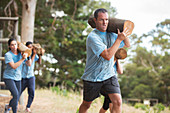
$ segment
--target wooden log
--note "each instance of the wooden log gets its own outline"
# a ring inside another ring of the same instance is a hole
[[[111,32],[118,33],[118,30],[116,29],[119,29],[121,33],[123,30],[124,29],[127,27],[130,33],[129,36],[131,34],[134,28],[134,23],[129,20],[126,20],[114,18],[109,18],[109,24],[108,22],[107,32]],[[94,17],[92,16],[91,15],[88,21],[88,24],[93,28],[97,27],[96,26],[95,22],[94,21]]]
[[[5,60],[5,57],[0,57],[0,61]]]
[[[32,50],[26,46],[22,43],[17,41],[18,46],[18,50],[21,52],[26,53],[28,54],[28,58],[32,53]]]
[[[2,38],[1,40],[0,38],[0,43],[7,43],[9,39],[10,38]]]
[[[120,48],[116,51],[115,56],[115,58],[118,59],[125,59],[127,57],[127,53],[126,49],[122,48]]]
[[[44,50],[38,42],[37,44],[33,44],[33,46],[36,50],[37,54],[42,56],[42,54],[43,56],[45,52],[45,48]]]
[[[18,21],[19,17],[0,17],[0,20],[3,21]]]

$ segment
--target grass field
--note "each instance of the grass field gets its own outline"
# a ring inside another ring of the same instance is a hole
[[[75,93],[71,93],[67,92],[64,94],[57,94],[57,93],[47,89],[39,89],[41,90],[36,90],[35,97],[35,98],[31,107],[33,113],[76,113],[82,101],[82,95]],[[92,104],[92,105],[89,110],[88,113],[98,113],[99,110],[102,105],[103,99],[101,98],[97,98]],[[122,109],[123,109],[122,113],[144,113],[146,112],[140,109],[136,109],[133,107],[126,104],[123,104]],[[4,107],[5,104],[8,103],[10,98],[8,97],[0,97],[0,113],[3,113]],[[19,108],[18,113],[25,113],[24,108],[25,110],[25,106],[23,106],[19,105]],[[0,94],[3,94],[10,95],[9,91],[7,90],[0,90]],[[25,104],[27,101],[27,91],[24,92]],[[170,113],[170,110],[169,112],[167,108],[164,112],[160,112],[163,113]],[[153,113],[155,112],[151,112],[149,113]],[[109,111],[106,112],[109,113]]]

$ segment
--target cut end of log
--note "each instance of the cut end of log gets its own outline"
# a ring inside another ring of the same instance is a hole
[[[127,57],[127,53],[126,49],[122,48],[120,48],[116,51],[115,55],[116,59],[125,59]]]
[[[31,57],[32,51],[31,49],[27,49],[23,52],[28,54],[28,58],[30,55]]]
[[[124,28],[122,29],[125,29],[127,27],[130,33],[129,35],[133,33],[132,32],[134,28],[134,23],[128,20],[127,19],[124,23]]]

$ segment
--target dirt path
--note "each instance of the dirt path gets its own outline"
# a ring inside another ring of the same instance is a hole
[[[65,96],[60,94],[60,95],[55,93],[50,90],[46,89],[42,89],[44,90],[36,90],[35,97],[35,98],[31,107],[32,113],[76,113],[82,101],[82,96],[78,95],[80,94],[72,93],[66,93]],[[89,110],[88,109],[88,113],[98,113],[100,108],[102,105],[102,100],[101,98],[97,98],[92,104]],[[126,105],[128,104],[123,104],[122,109],[122,113],[144,113],[146,112],[139,109],[135,109],[134,107],[130,106]],[[3,98],[0,98],[0,113],[4,113],[4,105],[9,102],[9,98],[8,100],[6,97],[5,102]],[[19,108],[18,113],[26,113],[25,110],[25,106],[20,106],[19,104]],[[24,92],[25,104],[27,101],[27,91]],[[163,113],[170,113],[170,112],[167,108],[164,112],[160,112]],[[6,91],[2,93],[9,95],[9,93],[10,92]],[[0,90],[0,95],[2,92],[2,90]],[[107,113],[110,113],[108,110]],[[9,112],[12,113],[12,112],[13,111]]]
[[[66,96],[58,95],[55,93],[51,91],[47,90],[37,90],[36,93],[35,99],[33,103],[31,108],[33,112],[34,113],[76,113],[77,110],[82,101],[82,97],[79,95],[73,93],[73,94],[70,93]],[[93,103],[89,110],[89,113],[98,113],[99,110],[102,105],[101,99],[96,99]],[[135,108],[127,105],[123,105],[123,113],[145,113],[145,112]],[[25,92],[25,97],[27,96]],[[109,113],[109,112],[110,111],[106,112]]]

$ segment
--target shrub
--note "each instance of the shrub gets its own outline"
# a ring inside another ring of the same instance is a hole
[[[146,113],[149,113],[150,109],[150,106],[142,104],[143,103],[136,103],[134,107],[138,109],[139,108],[146,111]]]
[[[54,93],[55,92],[60,95],[67,96],[68,95],[68,91],[66,89],[62,89],[62,91],[57,85],[56,87],[52,87],[51,89]]]
[[[165,106],[161,103],[157,104],[153,106],[154,112],[155,113],[160,113],[160,112],[165,110]]]

